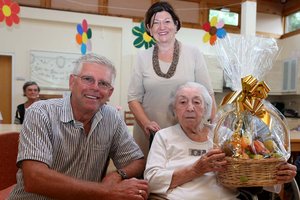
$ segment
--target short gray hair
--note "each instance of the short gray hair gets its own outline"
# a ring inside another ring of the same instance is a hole
[[[175,107],[176,99],[179,93],[182,89],[189,88],[197,89],[202,97],[204,101],[204,110],[203,117],[201,121],[204,122],[205,122],[210,119],[211,115],[212,107],[212,98],[209,93],[207,89],[201,84],[196,82],[187,82],[183,84],[178,86],[176,90],[172,92],[170,98],[169,111],[173,118],[175,118],[175,114],[174,111]]]
[[[74,62],[74,66],[73,73],[74,74],[78,75],[82,69],[83,63],[94,63],[102,65],[104,65],[110,69],[112,74],[112,82],[113,84],[116,77],[116,69],[113,63],[107,58],[101,55],[99,55],[92,53],[90,53],[82,56]]]

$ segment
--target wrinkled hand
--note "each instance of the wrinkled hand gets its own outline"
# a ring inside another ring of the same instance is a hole
[[[216,148],[209,151],[205,154],[198,160],[194,163],[193,167],[197,174],[201,175],[208,172],[221,171],[225,170],[226,168],[227,161],[225,159],[224,161],[225,155],[225,153],[221,150],[217,148]]]
[[[283,164],[278,167],[277,176],[278,177],[276,177],[280,184],[291,182],[296,175],[297,173],[297,168],[296,166],[289,163],[285,163]]]
[[[150,137],[150,130],[154,132],[158,132],[156,131],[160,130],[160,126],[154,121],[149,121],[151,122],[146,123],[144,127],[144,131],[146,134],[146,136]]]
[[[110,185],[109,192],[109,199],[115,200],[119,199],[126,200],[147,200],[148,196],[148,185],[147,181],[144,180],[140,180],[135,178],[131,178],[131,179],[122,180],[122,181],[116,184],[112,185]]]

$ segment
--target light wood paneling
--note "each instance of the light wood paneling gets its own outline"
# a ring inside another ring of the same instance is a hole
[[[10,56],[2,56],[1,54],[0,59],[0,78],[1,82],[0,87],[0,110],[2,114],[3,119],[2,123],[7,124],[11,123],[12,119],[11,120],[12,94],[12,79],[11,81],[12,73],[12,57]]]
[[[287,0],[283,3],[279,0],[205,0],[169,0],[178,14],[182,22],[182,26],[188,28],[202,29],[203,24],[208,21],[208,15],[209,9],[220,9],[224,7],[230,9],[231,12],[235,12],[241,14],[241,4],[246,1],[257,1],[257,12],[262,13],[283,16],[290,14],[296,11],[300,10],[300,0]],[[20,5],[53,9],[72,11],[86,13],[90,13],[111,16],[130,18],[135,22],[140,22],[144,19],[144,15],[149,6],[159,0],[126,0],[128,1],[120,0],[79,0],[75,1],[59,0],[34,0],[30,1],[20,0],[16,0]],[[231,33],[240,33],[240,24],[238,27],[230,26],[225,26],[226,30]]]

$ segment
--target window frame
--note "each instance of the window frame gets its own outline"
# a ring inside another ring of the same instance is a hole
[[[225,28],[227,32],[232,33],[234,33],[239,34],[241,29],[241,9],[237,10],[239,9],[235,10],[237,9],[233,9],[229,11],[232,12],[239,14],[238,15],[238,22],[239,20],[238,26],[231,25],[225,24],[224,23],[224,28]],[[210,9],[207,9],[207,21],[209,21],[209,12],[211,9],[212,8],[208,8]],[[219,9],[213,9],[211,10],[218,10],[220,11],[221,9],[221,8]]]
[[[296,35],[300,34],[300,29],[297,29],[297,30],[286,33],[285,30],[286,32],[286,25],[287,27],[286,21],[286,17],[294,13],[299,12],[300,12],[300,6],[299,8],[292,10],[283,12],[282,18],[283,22],[283,35],[279,38],[282,39]]]

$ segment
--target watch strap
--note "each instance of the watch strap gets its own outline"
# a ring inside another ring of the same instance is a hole
[[[121,180],[128,179],[126,172],[121,169],[118,169],[117,172],[121,177],[123,179]]]

